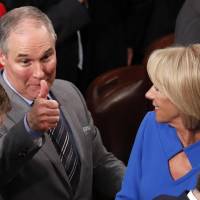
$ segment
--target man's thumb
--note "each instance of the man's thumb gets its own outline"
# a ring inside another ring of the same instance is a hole
[[[49,90],[48,85],[46,81],[45,80],[41,80],[40,83],[40,91],[38,95],[38,98],[45,98],[46,100]]]

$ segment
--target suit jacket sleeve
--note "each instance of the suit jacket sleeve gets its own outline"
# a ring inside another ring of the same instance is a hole
[[[110,197],[114,197],[119,190],[120,189],[124,173],[125,168],[123,163],[119,160],[111,153],[107,151],[103,145],[98,129],[95,126],[94,129],[93,150],[94,170],[94,187],[96,191],[104,196]]]
[[[141,43],[145,33],[145,30],[147,22],[150,16],[150,12],[152,8],[152,0],[128,0],[127,3],[127,12],[126,10],[127,15],[125,24],[126,40],[127,44],[129,47],[138,48],[138,47]]]
[[[15,177],[18,172],[24,165],[26,163],[32,158],[39,149],[40,148],[34,141],[29,133],[27,133],[24,124],[23,120],[21,120],[18,124],[14,125],[8,132],[5,128],[0,128],[0,181],[0,188],[5,185]]]
[[[78,90],[74,87],[75,89],[78,93],[84,106],[87,118],[88,118],[89,124],[92,130],[92,139],[93,137],[92,144],[93,163],[94,183],[94,187],[95,191],[96,191],[103,196],[109,197],[113,198],[118,191],[119,191],[124,174],[125,169],[125,165],[119,160],[111,153],[107,151],[102,142],[102,141],[98,128],[94,125],[93,120],[89,111],[88,110],[86,105],[84,99]]]

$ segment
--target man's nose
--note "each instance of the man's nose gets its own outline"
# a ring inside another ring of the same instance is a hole
[[[33,71],[33,75],[35,78],[39,78],[39,79],[43,78],[45,73],[44,72],[43,66],[40,62],[36,62],[35,64],[34,62]]]

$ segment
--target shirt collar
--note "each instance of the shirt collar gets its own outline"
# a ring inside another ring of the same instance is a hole
[[[192,191],[189,191],[188,195],[187,193],[187,197],[190,199],[188,200],[198,200],[194,195]]]
[[[6,73],[7,72],[3,71],[3,78],[4,80],[11,89],[17,94],[27,103],[30,105],[32,105],[33,101],[28,99],[24,97],[18,92],[17,91],[11,84],[7,78]]]
[[[24,97],[18,92],[17,91],[11,84],[7,78],[6,73],[3,69],[3,78],[6,83],[11,89],[12,90],[18,95],[27,103],[30,105],[34,104],[33,103],[33,101],[28,99]],[[51,95],[49,93],[48,95],[48,99],[53,99]]]

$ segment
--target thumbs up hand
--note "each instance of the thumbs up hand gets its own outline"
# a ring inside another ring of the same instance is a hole
[[[41,80],[40,83],[40,91],[38,95],[38,98],[42,98],[47,99],[47,98],[49,91],[48,85],[46,81],[45,80]]]
[[[40,83],[40,89],[39,93],[37,97],[34,101],[34,103],[29,112],[27,115],[27,120],[29,125],[32,130],[37,131],[43,132],[47,131],[52,128],[54,128],[56,127],[59,120],[60,113],[59,106],[58,102],[54,100],[50,99],[49,101],[47,98],[49,91],[48,85],[46,81],[45,80],[41,80]]]

